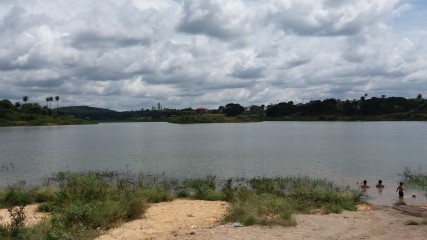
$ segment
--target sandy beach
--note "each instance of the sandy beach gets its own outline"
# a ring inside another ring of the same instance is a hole
[[[221,217],[226,214],[228,203],[224,202],[214,202],[183,200],[176,200],[171,202],[153,204],[142,219],[127,223],[117,228],[107,232],[98,240],[125,239],[143,240],[148,239],[249,239],[379,239],[426,239],[427,233],[427,225],[407,225],[410,221],[418,223],[427,218],[427,206],[406,206],[406,212],[402,209],[394,209],[390,207],[380,207],[368,205],[360,205],[358,211],[346,211],[340,214],[295,214],[297,225],[292,227],[266,226],[233,227],[232,223],[220,224]]]
[[[298,214],[294,215],[297,225],[291,227],[269,226],[251,226],[233,227],[231,223],[221,223],[221,220],[226,213],[229,206],[227,202],[215,202],[192,200],[177,199],[173,201],[152,204],[141,218],[121,225],[104,233],[98,240],[109,240],[124,239],[131,240],[166,239],[230,239],[241,240],[246,239],[250,240],[261,239],[394,239],[426,239],[427,233],[427,224],[411,225],[427,220],[427,205],[417,205],[411,206],[405,205],[394,208],[368,205],[359,205],[358,211],[345,211],[340,214]],[[42,219],[43,214],[36,212],[36,205],[30,205],[25,208],[27,219],[26,224],[31,225]],[[8,219],[8,213],[6,209],[0,209],[0,223],[6,223]]]

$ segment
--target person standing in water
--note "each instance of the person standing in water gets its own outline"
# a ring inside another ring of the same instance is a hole
[[[403,182],[400,182],[398,188],[397,186],[396,192],[397,192],[399,193],[399,197],[402,198],[404,197],[404,191],[406,191],[403,186]]]
[[[384,188],[384,185],[382,184],[382,180],[379,180],[377,184],[376,183],[376,187],[379,193],[381,194]]]
[[[363,184],[361,186],[362,189],[366,189],[370,187],[367,185],[367,180],[363,180]]]
[[[378,188],[384,188],[384,185],[382,184],[382,180],[379,180],[376,186]]]

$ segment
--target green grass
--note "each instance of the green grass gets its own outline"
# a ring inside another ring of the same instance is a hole
[[[281,177],[271,178],[261,177],[249,179],[229,179],[223,183],[221,190],[215,176],[209,176],[198,179],[188,179],[181,181],[160,176],[155,177],[142,174],[132,177],[128,175],[122,176],[115,172],[79,173],[61,172],[55,176],[56,183],[55,187],[41,187],[29,188],[22,183],[9,186],[0,192],[0,206],[7,207],[18,205],[24,206],[31,203],[39,202],[39,210],[49,213],[50,218],[30,228],[20,227],[17,235],[13,238],[9,238],[10,232],[8,226],[0,226],[0,235],[6,239],[95,239],[101,232],[133,219],[140,218],[150,203],[169,201],[176,197],[214,201],[225,200],[231,203],[231,208],[224,221],[233,222],[240,222],[245,225],[251,225],[255,224],[291,226],[296,224],[291,214],[299,212],[307,213],[320,210],[324,213],[339,213],[344,210],[355,210],[355,206],[360,200],[362,192],[336,186],[330,181],[305,177]]]
[[[285,177],[267,178],[263,177],[261,178],[254,178],[249,180],[249,183],[252,189],[257,193],[269,193],[286,198],[292,205],[295,210],[299,212],[303,212],[307,213],[316,209],[325,209],[324,213],[333,212],[338,213],[345,209],[346,210],[355,210],[355,203],[360,202],[363,194],[361,191],[353,190],[347,187],[343,188],[336,186],[333,182],[322,179],[317,179],[306,177]]]
[[[0,192],[0,208],[9,208],[14,206],[18,206],[27,205],[35,201],[35,195],[32,189],[27,187],[25,182],[19,182],[19,183],[7,186],[4,190]]]
[[[263,225],[279,225],[288,226],[296,224],[292,217],[292,213],[293,211],[290,203],[285,198],[276,196],[276,195],[265,193],[259,194],[243,188],[236,191],[232,203],[231,209],[228,215],[226,216],[225,221],[232,222],[238,221],[246,225],[260,224]]]
[[[424,173],[420,171],[416,172],[412,170],[409,168],[405,168],[402,175],[404,183],[409,187],[411,187],[421,189],[425,191],[427,191],[427,173]]]
[[[408,220],[405,224],[408,225],[427,225],[427,220],[425,219],[421,221]]]

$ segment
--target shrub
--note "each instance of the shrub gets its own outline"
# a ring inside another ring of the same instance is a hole
[[[11,219],[11,223],[2,225],[0,225],[0,235],[1,239],[23,239],[24,229],[25,231],[24,225],[25,217],[26,217],[24,213],[24,206],[20,206],[22,207],[12,207],[8,209],[9,215]]]
[[[33,194],[35,199],[35,202],[40,203],[46,202],[50,202],[55,200],[57,196],[55,191],[51,188],[45,187],[41,188],[35,188],[37,189],[33,190]]]
[[[190,190],[188,191],[193,193],[189,195],[195,199],[208,200],[207,198],[217,198],[223,194],[219,193],[218,194],[214,193],[216,189],[216,177],[214,176],[208,176],[204,179],[185,179],[183,183],[184,189]],[[225,195],[224,197],[221,196],[220,199],[225,199]]]
[[[292,212],[291,206],[285,199],[285,198],[266,193],[258,194],[252,191],[245,189],[238,189],[233,200],[231,210],[224,220],[229,221],[239,221],[246,225],[258,224],[267,225],[272,225],[276,224],[285,226],[294,225],[295,223],[291,216]]]
[[[148,207],[145,200],[142,199],[137,197],[133,197],[135,198],[131,198],[128,202],[125,209],[125,215],[126,219],[133,220],[131,219],[136,219],[142,215]]]
[[[101,200],[105,199],[107,190],[107,183],[101,179],[102,178],[93,173],[89,173],[87,174],[71,174],[65,178],[65,185],[61,188],[60,192],[60,197],[66,198],[70,198],[72,200],[79,200],[86,201]]]
[[[222,201],[227,199],[226,195],[221,192],[219,192],[215,190],[209,189],[207,189],[202,192],[202,194],[201,199],[211,201]]]
[[[34,202],[34,196],[31,191],[28,190],[25,186],[25,182],[20,182],[20,183],[12,185],[7,186],[7,187],[3,195],[2,199],[0,199],[0,206],[3,207],[24,206]]]
[[[167,191],[158,188],[154,188],[148,189],[150,188],[146,189],[138,189],[135,193],[135,195],[141,198],[145,198],[149,203],[157,203],[166,201],[170,201],[173,199],[172,198],[171,194]]]

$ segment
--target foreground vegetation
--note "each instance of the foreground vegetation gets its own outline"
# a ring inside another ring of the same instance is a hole
[[[142,216],[149,203],[169,201],[177,197],[181,198],[200,199],[213,201],[224,200],[231,203],[231,209],[224,221],[232,222],[239,221],[245,225],[258,224],[272,225],[277,224],[286,226],[295,224],[291,214],[298,212],[307,213],[320,210],[324,213],[340,213],[343,209],[355,210],[355,206],[360,200],[363,192],[335,186],[332,182],[304,177],[288,177],[241,179],[229,179],[219,187],[215,177],[209,176],[203,179],[187,179],[183,181],[161,177],[148,177],[142,174],[136,177],[124,176],[111,172],[106,173],[59,173],[55,177],[56,186],[28,187],[23,183],[7,186],[0,194],[0,208],[9,208],[12,224],[0,226],[0,239],[93,239],[104,231],[125,222]],[[49,213],[49,217],[31,228],[23,225],[24,216],[23,211],[25,206],[32,203],[39,203],[39,210]],[[14,209],[13,206],[22,206]]]

